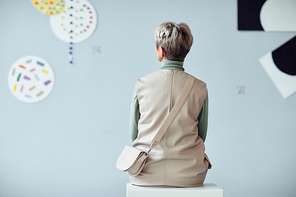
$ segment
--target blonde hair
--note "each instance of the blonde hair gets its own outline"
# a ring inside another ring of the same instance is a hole
[[[177,24],[172,22],[165,22],[158,26],[156,30],[155,31],[155,37],[156,47],[162,47],[165,52],[166,58],[169,60],[179,61],[183,61],[190,50],[191,47],[193,43],[193,37],[191,33],[191,31],[189,27],[186,23],[181,23]]]

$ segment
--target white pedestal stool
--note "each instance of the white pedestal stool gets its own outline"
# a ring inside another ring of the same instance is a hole
[[[127,182],[126,197],[223,197],[223,190],[213,183],[204,183],[203,186],[199,187],[183,188],[165,188],[149,187],[145,187],[135,186]]]

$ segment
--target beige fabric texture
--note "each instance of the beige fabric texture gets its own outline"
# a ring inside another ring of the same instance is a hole
[[[130,176],[131,183],[135,185],[146,186],[175,187],[194,187],[202,185],[206,176],[207,171],[211,166],[210,162],[205,152],[205,147],[203,141],[198,135],[198,117],[207,95],[207,89],[205,83],[196,78],[193,88],[187,100],[171,125],[157,146],[150,152],[148,160],[144,167],[142,172],[138,176],[134,177]],[[141,114],[138,125],[138,136],[132,146],[148,152],[151,141],[161,126],[167,116],[179,97],[185,85],[188,75],[186,72],[174,70],[159,70],[138,80],[137,85],[137,95]]]

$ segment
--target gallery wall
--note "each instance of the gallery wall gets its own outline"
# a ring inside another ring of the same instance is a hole
[[[206,82],[209,90],[209,124],[206,142],[206,151],[213,165],[206,178],[206,182],[214,183],[223,189],[226,197],[239,197],[296,196],[295,184],[296,146],[295,140],[296,95],[292,94],[288,98],[283,97],[259,61],[263,56],[279,47],[294,37],[294,32],[239,31],[237,21],[237,0],[218,1],[188,0],[184,1],[172,0],[157,1],[127,0],[113,0],[107,1],[89,0],[96,12],[97,25],[92,35],[86,40],[73,44],[72,54],[69,53],[70,42],[63,41],[53,34],[50,24],[50,16],[42,13],[35,8],[31,1],[16,0],[14,1],[0,1],[0,22],[1,26],[0,49],[0,197],[45,197],[84,196],[121,197],[125,196],[125,187],[129,180],[127,175],[117,170],[114,163],[125,145],[132,144],[129,134],[129,113],[133,90],[137,79],[158,69],[160,65],[155,56],[154,31],[159,24],[166,21],[185,22],[190,26],[194,37],[194,44],[184,63],[185,71]],[[49,63],[53,71],[55,78],[53,89],[45,99],[35,103],[26,103],[15,97],[9,86],[9,77],[10,69],[17,60],[28,55],[41,57]]]

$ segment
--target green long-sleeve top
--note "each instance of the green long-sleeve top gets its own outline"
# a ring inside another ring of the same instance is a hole
[[[135,85],[132,101],[130,116],[130,133],[132,141],[133,141],[137,138],[138,134],[138,123],[140,116],[139,105],[137,95],[137,89]],[[208,119],[208,95],[207,95],[200,113],[198,117],[198,126],[197,124],[198,130],[198,135],[203,139],[201,140],[205,141],[207,133]],[[175,70],[184,71],[183,62],[177,61],[176,61],[165,60],[161,62],[161,66],[160,69],[164,69]]]

